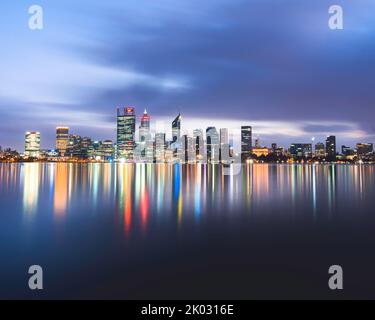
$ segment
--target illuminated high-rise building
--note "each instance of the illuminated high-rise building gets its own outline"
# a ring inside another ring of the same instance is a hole
[[[173,120],[172,125],[172,141],[173,143],[177,142],[180,138],[181,134],[181,122],[182,118],[180,112],[177,117]]]
[[[228,129],[226,128],[221,128],[220,131],[220,150],[219,152],[220,156],[220,161],[228,161],[229,159],[230,148],[229,145],[229,136]]]
[[[195,141],[193,137],[188,137],[188,144],[187,148],[188,156],[188,163],[196,163],[197,158],[196,160],[195,147]]]
[[[189,163],[191,164],[196,162],[195,146],[195,142],[193,137],[189,137],[188,135],[183,135],[181,139],[182,145],[182,152],[179,160],[183,163]]]
[[[182,159],[183,158],[183,154],[181,136],[181,122],[182,118],[180,112],[177,117],[173,120],[172,125],[172,139],[171,148],[173,152],[174,158],[178,159]]]
[[[156,163],[164,163],[165,161],[166,143],[166,137],[165,133],[156,133],[155,136],[155,153]]]
[[[328,136],[326,140],[326,157],[328,161],[335,161],[336,159],[336,137],[334,136]]]
[[[251,158],[252,148],[252,127],[250,126],[242,126],[241,129],[241,158],[242,162],[244,162],[249,159]]]
[[[67,127],[56,127],[56,149],[59,155],[63,157],[66,155],[67,150],[69,142],[69,128]]]
[[[206,156],[204,139],[203,130],[201,129],[196,129],[193,131],[193,135],[195,146],[195,152],[196,160],[199,162],[205,162],[206,160]]]
[[[145,110],[141,118],[141,123],[139,129],[139,138],[140,142],[145,142],[149,139],[150,131],[150,123],[151,117],[148,115],[147,110]]]
[[[154,148],[152,139],[151,135],[150,126],[151,117],[150,116],[147,112],[147,110],[145,110],[141,118],[141,123],[139,129],[139,141],[137,145],[137,158],[141,157],[140,159],[147,162],[153,162],[154,154]]]
[[[117,157],[126,161],[132,161],[134,156],[135,142],[135,127],[136,123],[135,108],[133,107],[125,107],[123,114],[118,107],[117,114]]]
[[[211,163],[218,163],[220,159],[219,158],[220,142],[220,138],[218,133],[215,127],[209,127],[206,129],[207,147],[207,161]]]
[[[30,157],[34,157],[36,158],[40,156],[40,145],[41,137],[40,132],[31,131],[33,132],[31,132],[29,131],[25,133],[25,156]]]

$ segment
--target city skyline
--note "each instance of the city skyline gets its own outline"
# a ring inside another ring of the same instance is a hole
[[[124,101],[132,105],[141,106],[162,120],[182,109],[186,118],[186,128],[193,122],[229,123],[238,128],[239,122],[250,122],[268,145],[277,139],[285,146],[300,138],[302,142],[314,136],[322,141],[325,136],[335,134],[338,138],[338,144],[353,145],[358,141],[374,141],[373,108],[375,97],[372,88],[372,70],[368,67],[375,64],[375,47],[372,40],[375,24],[368,14],[375,6],[372,1],[363,1],[361,5],[345,0],[340,1],[345,10],[345,30],[333,31],[327,27],[329,2],[299,4],[289,0],[281,4],[255,1],[207,1],[203,4],[195,0],[178,2],[165,0],[156,3],[128,1],[120,4],[111,0],[103,7],[99,1],[83,1],[78,4],[70,0],[54,4],[43,2],[45,26],[43,30],[33,31],[27,28],[29,2],[21,0],[16,3],[5,1],[2,7],[4,13],[3,22],[8,26],[0,31],[4,43],[0,56],[1,80],[0,97],[0,115],[2,119],[0,130],[0,145],[22,148],[20,141],[25,129],[37,124],[43,138],[42,145],[54,144],[54,136],[49,134],[57,126],[66,124],[83,136],[114,138],[112,108]],[[211,123],[203,123],[198,127],[206,127]],[[274,22],[267,24],[267,18]]]
[[[215,120],[208,120],[200,121],[200,119],[189,119],[184,117],[184,126],[180,126],[179,130],[181,135],[189,135],[193,136],[195,130],[206,129],[212,127],[219,129],[223,128],[229,130],[233,139],[237,140],[241,140],[241,127],[246,126],[251,128],[252,143],[262,140],[262,146],[270,146],[274,143],[285,148],[287,148],[294,143],[310,143],[314,146],[317,143],[324,143],[326,138],[330,136],[334,136],[338,138],[337,146],[342,146],[353,147],[359,143],[370,143],[374,144],[373,139],[360,138],[353,138],[352,143],[343,143],[345,140],[336,133],[331,131],[331,134],[323,133],[307,137],[303,135],[298,136],[298,131],[295,132],[295,136],[289,139],[289,143],[283,144],[277,139],[271,140],[266,133],[260,134],[265,126],[264,122],[254,122],[259,124],[260,128],[258,128],[248,121],[218,121],[219,125],[215,125]],[[167,139],[173,139],[174,134],[169,125],[173,116],[161,118],[153,115],[153,121],[148,120],[148,130],[153,137],[159,133],[164,133]],[[41,149],[58,150],[58,145],[57,132],[48,132],[46,142],[44,140],[46,135],[40,130],[34,128],[22,132],[22,139],[27,132],[38,132],[43,138],[40,145]],[[144,115],[148,114],[146,107],[142,114],[137,114],[135,106],[128,106],[123,108],[125,112],[129,108],[133,109],[129,111],[134,119],[134,128],[137,133],[141,128]],[[96,135],[89,138],[93,141],[106,141],[110,140],[116,143],[116,119],[112,124],[112,128],[113,134],[109,137],[104,137]],[[73,127],[66,124],[61,125],[61,123],[52,129],[57,130],[70,130],[82,137],[87,137],[90,135],[81,134],[82,129]],[[16,145],[22,146],[18,148],[5,143],[0,145],[3,149],[8,148],[21,152],[24,150],[24,140],[20,139]],[[277,130],[282,126],[287,124],[282,122],[277,122],[277,126],[273,130]],[[174,122],[179,117],[183,117],[180,111]],[[116,107],[118,113],[121,107]],[[200,123],[207,124],[199,127]],[[61,135],[66,135],[66,132],[62,132]],[[188,130],[186,123],[190,124]],[[284,129],[292,131],[289,127]],[[237,151],[241,150],[240,144]]]
[[[79,135],[75,132],[70,132],[69,126],[57,126],[55,133],[55,147],[46,149],[41,148],[41,133],[37,131],[25,131],[24,142],[24,152],[20,153],[21,159],[16,154],[12,155],[11,150],[1,153],[1,158],[6,160],[26,160],[35,158],[40,160],[61,161],[77,160],[160,163],[215,163],[230,164],[236,162],[244,163],[252,160],[272,162],[284,162],[305,160],[323,162],[333,162],[337,161],[350,162],[363,161],[373,163],[375,156],[372,142],[357,142],[355,146],[338,145],[336,135],[328,135],[324,142],[317,140],[313,137],[310,142],[294,142],[287,146],[280,145],[276,140],[270,146],[263,143],[259,136],[253,136],[253,127],[249,125],[243,125],[234,132],[224,127],[209,126],[205,128],[195,128],[191,134],[184,130],[183,119],[181,112],[168,124],[158,125],[154,131],[151,131],[152,117],[145,108],[142,115],[138,115],[134,106],[116,107],[116,140],[100,139],[96,140],[91,137]]]
[[[0,227],[1,241],[0,299],[65,300],[116,299],[130,302],[129,319],[201,316],[246,318],[246,300],[274,299],[375,299],[375,282],[372,278],[375,260],[371,250],[375,243],[375,93],[374,86],[375,56],[375,0],[105,0],[36,0],[1,0],[0,101]]]

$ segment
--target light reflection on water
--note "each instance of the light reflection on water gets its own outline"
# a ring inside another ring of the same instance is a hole
[[[185,222],[198,222],[203,218],[209,218],[215,216],[257,215],[277,209],[284,210],[283,215],[294,214],[301,210],[316,219],[323,211],[328,217],[339,208],[357,207],[366,202],[373,193],[374,183],[374,166],[352,165],[282,165],[254,164],[244,165],[239,175],[224,175],[219,165],[208,165],[116,164],[83,164],[55,163],[49,164],[26,163],[22,164],[0,164],[0,181],[3,195],[20,191],[22,195],[22,213],[29,217],[37,215],[39,211],[52,212],[56,220],[63,220],[68,213],[87,215],[91,212],[102,213],[115,212],[117,222],[123,225],[124,232],[128,234],[135,225],[142,231],[147,230],[150,221],[174,221],[179,225]],[[39,202],[43,199],[43,208]]]
[[[302,291],[308,297],[320,297],[328,294],[326,272],[329,265],[342,263],[359,278],[347,277],[347,295],[373,297],[375,284],[368,281],[364,268],[373,271],[375,261],[373,257],[374,235],[375,177],[374,166],[358,165],[285,165],[251,164],[243,166],[239,175],[224,175],[220,165],[105,164],[41,163],[19,164],[0,164],[0,235],[4,240],[0,242],[1,260],[5,262],[0,273],[0,279],[4,289],[0,289],[0,297],[27,297],[31,294],[24,282],[27,267],[35,263],[44,265],[49,278],[45,297],[106,297],[111,293],[113,297],[190,298],[229,298],[228,292],[239,298],[249,298],[249,290],[255,298],[262,292],[277,298],[285,298],[285,292],[300,299]],[[275,287],[275,278],[280,285]],[[99,280],[97,287],[91,286]]]

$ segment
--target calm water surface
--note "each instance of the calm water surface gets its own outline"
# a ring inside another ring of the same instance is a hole
[[[77,164],[52,164],[25,163],[21,164],[0,164],[0,298],[148,298],[193,299],[210,298],[214,299],[287,298],[375,298],[375,166],[355,165],[279,165],[257,164],[244,166],[238,175],[225,175],[219,165]],[[328,267],[339,263],[344,269],[344,292],[328,291]],[[34,264],[42,265],[44,272],[44,291],[33,292],[28,289],[28,267]]]

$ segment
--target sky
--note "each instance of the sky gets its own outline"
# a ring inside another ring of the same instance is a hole
[[[353,145],[358,142],[375,142],[374,108],[375,104],[374,76],[375,68],[375,1],[371,0],[112,0],[60,0],[50,1],[0,0],[0,146],[23,150],[24,131],[41,131],[43,148],[54,148],[55,126],[69,125],[71,133],[89,136],[96,140],[115,139],[116,125],[116,107],[135,106],[139,117],[146,107],[156,128],[164,127],[169,129],[170,123],[180,111],[183,115],[183,131],[190,134],[194,128],[210,126],[227,127],[237,133],[241,125],[252,125],[254,134],[264,146],[275,142],[285,147],[295,142],[323,141],[327,135],[335,134],[339,144]],[[328,27],[329,7],[334,4],[341,5],[344,11],[344,30],[332,30]],[[43,7],[43,30],[31,30],[28,25],[30,16],[28,9],[34,3]]]

